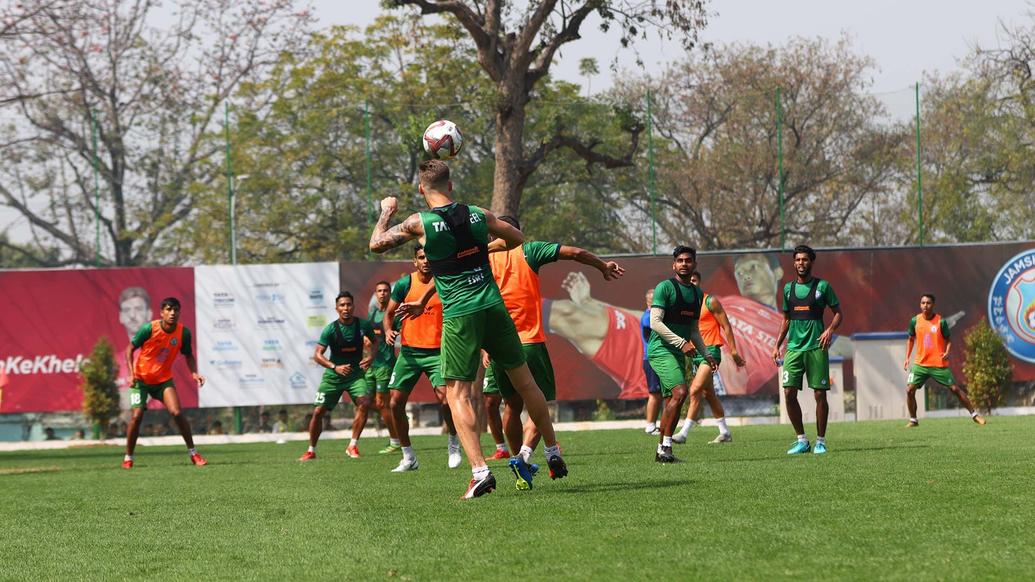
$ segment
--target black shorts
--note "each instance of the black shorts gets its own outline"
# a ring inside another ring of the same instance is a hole
[[[661,383],[659,377],[650,365],[648,359],[643,359],[643,368],[647,384],[648,393],[653,394],[657,394],[661,392]]]

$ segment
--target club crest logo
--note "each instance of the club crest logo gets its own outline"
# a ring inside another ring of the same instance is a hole
[[[1035,249],[1030,249],[1019,254],[1007,261],[998,273],[991,286],[988,303],[988,316],[992,326],[1002,338],[1008,351],[1014,356],[1027,362],[1035,363]]]

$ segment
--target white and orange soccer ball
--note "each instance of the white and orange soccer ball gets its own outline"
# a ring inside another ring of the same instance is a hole
[[[446,120],[438,120],[428,126],[423,135],[423,147],[430,156],[437,159],[451,159],[458,155],[463,147],[463,137],[458,127],[453,122]]]

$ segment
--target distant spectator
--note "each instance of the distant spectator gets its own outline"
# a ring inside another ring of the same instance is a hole
[[[278,413],[277,421],[273,424],[272,431],[274,433],[284,433],[288,432],[288,414],[286,409],[281,409]]]
[[[209,428],[208,434],[213,435],[221,435],[225,434],[221,421],[217,420],[212,423],[210,430]]]
[[[263,411],[260,415],[260,421],[258,426],[256,432],[263,433],[269,433],[274,431],[270,423],[270,415],[268,411]]]
[[[71,439],[69,440],[85,440],[85,431],[82,429],[77,429]]]
[[[54,429],[50,427],[46,427],[44,430],[45,440],[59,440],[55,433]]]

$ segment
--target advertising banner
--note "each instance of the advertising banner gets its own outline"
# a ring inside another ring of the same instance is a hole
[[[111,339],[120,371],[123,408],[128,407],[127,389],[132,376],[125,366],[125,352],[131,338],[142,326],[159,317],[159,303],[167,296],[177,297],[182,304],[181,323],[194,331],[194,289],[193,270],[189,268],[130,268],[124,269],[17,271],[0,272],[0,291],[4,304],[0,312],[0,367],[7,383],[0,382],[0,413],[80,411],[82,398],[78,368],[101,336]],[[182,406],[197,407],[199,394],[184,361],[174,365],[174,380]]]
[[[935,293],[937,310],[951,323],[953,346],[950,362],[958,379],[962,379],[963,332],[984,317],[993,323],[1011,352],[1015,381],[1035,380],[1035,243],[1013,243],[984,245],[820,251],[813,274],[829,281],[839,297],[845,317],[830,355],[852,360],[851,333],[905,331],[910,319],[919,312],[920,294]],[[544,313],[548,330],[547,343],[557,378],[558,399],[646,398],[641,319],[646,308],[646,292],[673,274],[671,257],[624,257],[616,260],[628,270],[624,278],[606,283],[599,272],[574,262],[547,264],[540,271]],[[770,357],[782,323],[782,288],[794,275],[791,252],[705,253],[698,257],[704,290],[719,298],[734,327],[740,353],[747,359],[747,366],[738,370],[725,350],[720,370],[726,395],[777,395],[777,368]],[[360,297],[370,297],[378,279],[393,281],[413,267],[405,263],[346,262],[341,266],[342,286]],[[433,398],[424,381],[413,399],[426,401]]]
[[[228,266],[200,266],[195,269],[195,285],[197,301],[199,367],[207,382],[201,393],[199,406],[208,407],[295,404],[312,402],[323,370],[311,360],[322,328],[336,317],[334,300],[338,292],[339,267],[336,262],[271,265]]]

